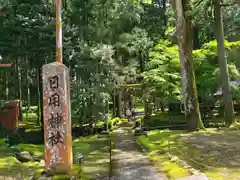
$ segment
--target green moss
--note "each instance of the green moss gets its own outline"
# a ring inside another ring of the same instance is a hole
[[[163,172],[165,172],[168,176],[169,178],[174,179],[184,177],[188,175],[189,175],[188,170],[187,170],[183,168],[178,164],[173,162],[171,162],[166,158],[161,157],[159,156],[154,157],[159,159],[163,162],[162,164],[162,168],[161,168]]]
[[[44,168],[42,167],[35,170],[34,179],[35,177],[35,179],[40,177],[42,172],[44,171]]]
[[[27,151],[33,153],[35,156],[43,158],[44,154],[44,145],[40,145],[28,144],[19,144],[18,147],[23,151]]]
[[[150,127],[167,126],[169,126],[169,116],[168,112],[164,112],[164,113],[157,111],[159,112],[155,112],[150,118],[144,118],[143,121],[144,125]],[[172,121],[173,125],[185,124],[186,121],[185,120],[184,114],[174,114],[170,115],[172,116]]]
[[[80,179],[81,169],[82,168],[78,165],[74,164],[72,167],[72,170],[68,173],[70,174],[62,174],[54,172],[56,173],[52,176],[51,175],[52,180],[69,180],[69,178],[71,178],[73,176],[78,179]],[[34,178],[37,179],[41,176],[41,174],[44,170],[43,166],[42,168],[39,168],[35,171]]]
[[[156,168],[160,171],[165,172],[167,176],[171,179],[175,179],[179,177],[184,177],[188,175],[188,170],[185,169],[181,167],[182,166],[177,163],[173,162],[171,162],[165,154],[168,152],[168,138],[176,138],[177,134],[181,131],[168,131],[154,130],[156,131],[151,131],[148,133],[148,137],[144,136],[140,136],[137,140],[141,144],[148,150],[149,154],[149,158],[153,163]],[[180,146],[181,144],[182,143],[176,144],[174,142],[170,142],[171,146]]]
[[[83,137],[74,139],[73,140],[73,158],[75,162],[77,152],[80,152],[84,154],[84,166],[83,171],[81,174],[81,179],[89,179],[93,178],[97,174],[108,174],[110,162],[109,157],[109,148],[110,144],[109,137],[100,137],[96,135],[91,136]],[[13,158],[12,149],[9,148],[5,142],[5,139],[0,139],[0,173],[2,177],[15,177],[18,175],[24,176],[25,178],[29,178],[34,175],[39,177],[41,173],[44,169],[43,164],[39,162],[35,162],[21,163],[14,157]],[[18,148],[22,151],[26,151],[31,152],[40,159],[44,160],[44,145],[24,144],[19,144],[17,148]],[[71,175],[79,173],[79,165],[74,165],[72,171]],[[62,174],[55,177],[58,178],[63,178]]]
[[[136,110],[139,111],[144,111],[144,107],[138,106],[140,107],[136,107]]]
[[[240,130],[240,123],[235,122],[235,123],[232,124],[229,128],[233,130]]]
[[[227,137],[227,143],[233,143],[235,147],[238,142],[240,134],[236,131],[231,131],[231,129],[224,129],[220,131],[214,128],[205,130],[189,133],[182,131],[164,131],[156,130],[148,132],[148,137],[144,136],[138,137],[138,141],[149,151],[149,158],[153,161],[155,166],[161,171],[165,172],[170,179],[175,179],[179,177],[183,177],[188,174],[188,170],[183,168],[180,164],[170,161],[165,155],[168,151],[168,146],[170,143],[170,154],[171,154],[186,162],[189,165],[195,169],[199,170],[207,175],[210,179],[225,180],[225,179],[230,180],[236,179],[240,177],[240,173],[238,165],[232,165],[231,162],[232,151],[231,148],[226,148],[226,146],[221,147],[221,142],[226,140],[225,138]],[[220,151],[222,155],[214,155],[213,151]],[[219,142],[217,147],[210,144],[213,142]],[[200,145],[204,147],[198,147],[195,145]],[[181,137],[186,137],[184,141]],[[168,144],[168,139],[171,141]],[[227,154],[229,150],[230,154]],[[224,164],[220,163],[223,162]]]

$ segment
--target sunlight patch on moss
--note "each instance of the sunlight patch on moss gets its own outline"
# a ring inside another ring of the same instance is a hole
[[[76,153],[80,152],[84,154],[84,168],[86,171],[86,173],[82,172],[81,175],[82,175],[81,179],[89,179],[94,176],[98,173],[108,174],[110,161],[109,160],[109,137],[98,137],[96,134],[91,136],[81,137],[77,139],[73,139],[73,157],[76,162]],[[37,162],[32,162],[32,161],[25,163],[20,163],[16,158],[12,156],[13,154],[10,149],[5,142],[5,139],[0,139],[0,174],[4,177],[11,177],[22,176],[28,178],[34,175],[39,176],[44,169],[44,164]],[[17,147],[22,151],[27,151],[33,153],[34,157],[37,157],[44,160],[44,145],[24,144],[19,144]],[[75,169],[79,169],[79,164],[77,164]],[[60,176],[55,178],[58,179],[64,177],[59,175]],[[94,172],[92,172],[92,168],[96,168]],[[9,152],[10,156],[6,156]],[[73,168],[72,172],[76,172]]]
[[[6,156],[8,157],[1,157],[0,160],[0,168],[5,168],[16,164],[20,164],[20,162],[18,162],[16,158],[11,156]]]
[[[138,139],[139,143],[143,145],[148,150],[149,154],[149,158],[153,163],[156,168],[160,171],[165,172],[168,177],[172,179],[176,179],[178,177],[185,177],[185,176],[189,175],[188,170],[187,170],[183,168],[178,164],[174,162],[171,162],[165,155],[166,152],[168,152],[168,144],[174,144],[174,142],[168,142],[168,138],[175,138],[177,134],[177,132],[166,130],[167,131],[161,130],[153,130],[155,131],[151,131],[148,133],[148,137],[144,136],[139,136]]]
[[[174,164],[178,164],[176,165],[179,166],[178,163],[169,162],[167,158],[162,155],[169,151],[168,150],[168,137],[170,140],[170,154],[177,156],[181,160],[185,161],[189,165],[195,169],[199,170],[207,175],[210,179],[223,180],[232,180],[240,178],[240,172],[239,170],[240,164],[238,160],[239,158],[238,152],[231,148],[238,148],[239,136],[240,131],[236,130],[232,131],[231,129],[222,128],[220,129],[213,128],[209,129],[206,129],[206,131],[201,131],[189,133],[178,131],[173,131],[165,130],[161,131],[157,130],[151,131],[148,133],[148,137],[144,136],[138,137],[139,142],[147,148],[149,152],[150,159],[161,163],[157,167],[161,168],[162,165],[162,171],[166,172],[171,178],[179,177],[177,173],[184,175],[186,171],[191,169],[185,169],[185,172],[181,170],[180,171],[181,167],[176,167]],[[161,156],[165,157],[161,160]],[[234,155],[235,159],[232,159]],[[185,165],[181,166],[185,168]]]

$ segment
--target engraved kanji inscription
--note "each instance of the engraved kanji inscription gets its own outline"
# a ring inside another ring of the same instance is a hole
[[[58,129],[57,129],[50,131],[49,129],[47,140],[48,146],[52,148],[54,146],[60,143],[63,144],[64,142],[63,138],[64,136],[63,132],[62,132]]]
[[[49,106],[58,107],[60,106],[60,97],[58,93],[55,93],[49,97]]]
[[[52,91],[54,91],[59,88],[59,77],[56,75],[49,78],[49,84]]]
[[[53,114],[55,113],[52,113],[51,112],[50,117],[48,121],[48,128],[58,128],[59,129],[62,122],[63,122],[63,118],[59,113]]]

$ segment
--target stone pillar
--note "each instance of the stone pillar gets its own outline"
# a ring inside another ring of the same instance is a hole
[[[56,171],[65,172],[70,172],[72,165],[72,146],[71,123],[71,111],[69,77],[69,71],[67,67],[61,63],[57,62],[54,62],[43,66],[43,95],[44,117],[44,130],[45,152],[45,169],[51,169]]]

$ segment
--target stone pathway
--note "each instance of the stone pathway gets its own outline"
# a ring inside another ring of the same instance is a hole
[[[116,130],[115,129],[116,135],[116,139],[115,149],[112,156],[113,166],[113,177],[111,177],[111,180],[167,180],[166,176],[163,174],[158,173],[157,171],[152,165],[147,156],[142,152],[141,151],[135,140],[135,138],[131,131],[131,125],[127,123],[123,125]]]
[[[189,176],[184,178],[179,178],[175,180],[209,180],[206,176],[202,175],[191,175],[193,176]]]

